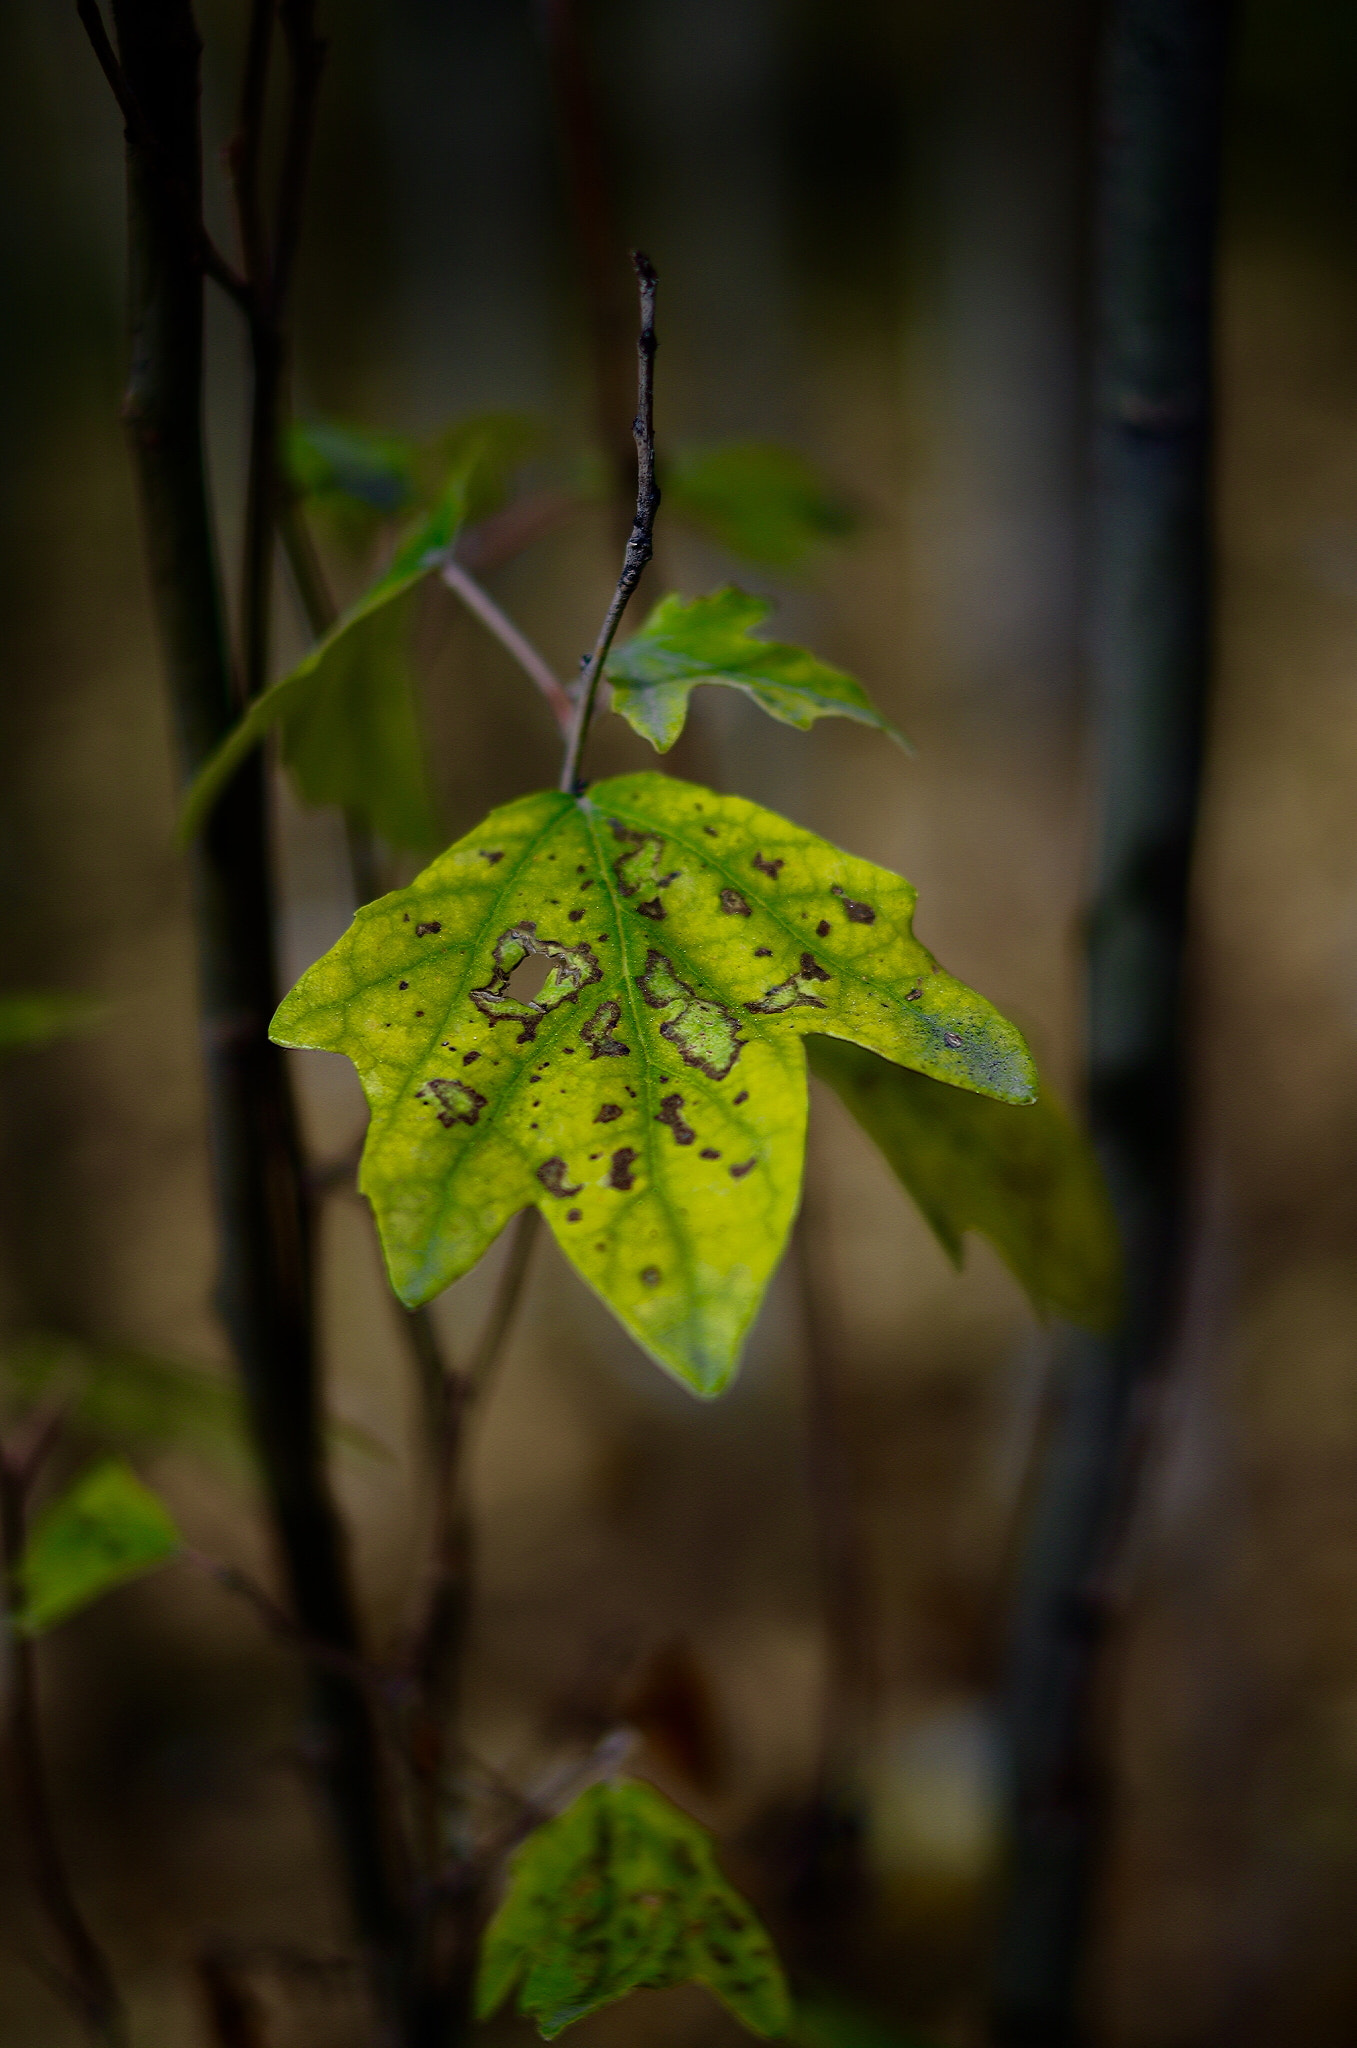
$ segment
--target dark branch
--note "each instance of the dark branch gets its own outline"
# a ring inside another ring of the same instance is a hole
[[[211,278],[248,314],[251,303],[249,286],[213,242],[195,208],[190,194],[170,175],[161,149],[144,115],[110,40],[96,0],[76,0],[77,13],[122,115],[127,141],[142,151],[149,164],[154,165],[174,209],[181,215],[181,225],[204,273]]]
[[[226,150],[226,160],[230,175],[244,272],[258,294],[262,280],[268,276],[269,258],[260,189],[260,178],[263,155],[265,110],[276,0],[253,0],[241,86],[236,132]]]
[[[578,709],[562,769],[560,788],[568,793],[578,793],[580,761],[594,711],[602,669],[623,614],[653,553],[653,531],[661,494],[655,479],[655,443],[653,409],[653,368],[656,349],[655,310],[657,275],[647,256],[637,250],[632,259],[639,285],[641,323],[638,338],[638,406],[633,431],[637,452],[638,485],[636,510],[618,584],[593,650],[580,677]]]
[[[155,148],[154,139],[111,43],[96,0],[76,0],[78,17],[85,28],[94,52],[122,115],[128,139],[145,148]]]

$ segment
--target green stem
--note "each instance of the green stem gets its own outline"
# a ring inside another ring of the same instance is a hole
[[[1125,1323],[1111,1339],[1074,1338],[1060,1366],[1061,1403],[1050,1433],[1017,1599],[1005,1702],[1012,1853],[995,1970],[995,2039],[1006,2048],[1062,2048],[1081,2039],[1080,1989],[1092,1893],[1104,1840],[1106,1763],[1095,1735],[1094,1689],[1112,1616],[1107,1588],[1144,1458],[1143,1403],[1175,1333],[1189,1225],[1186,952],[1192,853],[1200,793],[1214,597],[1212,507],[1213,313],[1222,113],[1232,11],[1229,0],[1115,0],[1108,25],[1097,122],[1101,153],[1097,211],[1091,639],[1093,702],[1101,781],[1101,853],[1089,934],[1089,1089],[1092,1126],[1119,1214],[1128,1265]]]
[[[344,1655],[358,1654],[358,1630],[341,1531],[327,1485],[313,1314],[311,1227],[295,1113],[282,1055],[267,1039],[274,1004],[274,914],[268,855],[263,761],[257,753],[242,769],[214,812],[195,857],[194,898],[214,1184],[222,1262],[220,1303],[243,1383],[291,1607],[303,1631]],[[140,491],[151,584],[185,779],[210,755],[235,722],[236,710],[207,488],[202,427],[203,323],[201,251],[186,222],[183,194],[200,222],[199,38],[190,0],[112,0],[121,67],[154,141],[148,146],[128,135],[128,168],[132,369],[124,412]],[[313,1688],[323,1774],[354,1915],[388,2011],[399,2001],[410,1923],[376,1732],[362,1691],[338,1675],[321,1675]]]

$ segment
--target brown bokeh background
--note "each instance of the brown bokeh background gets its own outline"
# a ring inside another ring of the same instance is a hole
[[[1258,0],[1246,9],[1233,103],[1222,279],[1221,658],[1195,928],[1198,1220],[1190,1310],[1123,1576],[1124,1618],[1102,1687],[1116,1789],[1088,1997],[1110,2048],[1339,2048],[1357,2033],[1357,832],[1357,31],[1339,5]],[[810,453],[862,511],[861,532],[794,583],[757,573],[664,526],[651,594],[737,579],[777,597],[777,628],[857,673],[918,746],[914,761],[850,726],[797,735],[709,692],[674,767],[767,802],[917,882],[923,941],[1019,1021],[1068,1094],[1079,1088],[1079,923],[1092,821],[1079,692],[1081,251],[1088,21],[1074,2],[655,0],[590,10],[621,223],[663,273],[659,425],[670,445],[777,436]],[[10,1060],[0,1078],[0,1301],[9,1328],[56,1327],[219,1362],[190,943],[167,725],[120,431],[122,226],[119,127],[70,8],[15,0],[0,15],[0,470],[2,987],[57,986],[106,998],[105,1023],[80,1043]],[[733,1393],[705,1407],[659,1377],[546,1247],[475,1447],[480,1582],[469,1705],[474,1746],[497,1769],[531,1779],[655,1652],[679,1643],[713,1698],[723,1757],[714,1785],[674,1787],[743,1854],[810,1769],[825,1652],[803,1434],[801,1310],[789,1279],[776,1283]],[[863,1763],[877,1891],[842,1983],[904,2032],[959,2048],[982,2040],[984,1937],[998,1851],[992,1701],[1009,1575],[1053,1343],[984,1245],[958,1277],[838,1104],[816,1093],[811,1156],[822,1267],[833,1276],[871,1559],[884,1686]],[[529,0],[328,0],[330,59],[303,270],[297,390],[302,411],[418,433],[487,406],[544,414],[561,461],[588,442],[588,367],[539,31]],[[309,1966],[260,1965],[280,2044],[361,2039],[346,1981],[319,1965],[342,1937],[295,1732],[299,1674],[225,1594],[175,1571],[119,1593],[51,1637],[42,1660],[63,1827],[83,1894],[123,1973],[143,2048],[205,2041],[191,1962],[206,1940],[302,1946]],[[336,1446],[335,1467],[374,1643],[399,1624],[422,1524],[416,1403],[364,1210],[341,1195],[326,1208],[324,1305],[330,1405],[379,1447]],[[440,596],[426,621],[435,765],[450,831],[555,773],[548,718],[481,631]],[[564,673],[591,634],[613,574],[607,519],[590,513],[499,575],[495,590]],[[330,943],[350,910],[338,827],[277,795],[288,974]],[[170,1455],[148,1468],[200,1548],[269,1571],[248,1474]],[[0,2043],[63,2048],[78,2036],[25,1960],[40,1937],[15,1872],[0,1903]],[[598,2048],[735,2038],[699,1994],[649,1996],[585,2026]],[[210,408],[226,560],[238,535],[240,335],[216,307]],[[339,1156],[362,1126],[349,1069],[316,1054],[296,1067],[317,1156]],[[211,0],[205,110],[214,150],[227,133],[243,9]],[[478,1272],[438,1305],[451,1345],[467,1347],[492,1280]],[[621,726],[598,734],[599,770],[643,759]],[[301,644],[284,603],[279,661]]]

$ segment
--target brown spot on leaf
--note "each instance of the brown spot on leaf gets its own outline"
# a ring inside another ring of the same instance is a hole
[[[567,1214],[566,1220],[571,1223],[580,1221],[583,1213],[578,1209],[571,1209]]]
[[[481,1058],[480,1052],[475,1050],[470,1050],[463,1055],[463,1065],[468,1066]]]
[[[647,901],[639,903],[635,907],[638,913],[654,921],[664,921],[665,913],[658,896]]]
[[[817,936],[824,938],[830,934],[831,927],[828,921],[822,920],[816,926]]]
[[[698,997],[695,991],[677,976],[671,962],[653,948],[648,953],[644,971],[637,979],[637,985],[648,1006],[660,1010],[676,1003],[680,1007],[659,1026],[661,1035],[676,1046],[685,1062],[718,1080],[725,1077],[737,1060],[745,1041],[738,1036],[738,1020],[734,1013],[713,1000]]]
[[[581,920],[585,914],[582,908],[577,907],[571,910],[568,914],[569,921],[573,922],[577,922]]]
[[[808,952],[802,952],[798,973],[769,989],[761,999],[745,1005],[752,1012],[777,1015],[799,1006],[826,1008],[824,1002],[810,990],[807,984],[814,981],[828,981],[831,977]]]
[[[613,1035],[621,1014],[620,1004],[615,1000],[608,1000],[602,1004],[581,1028],[581,1038],[590,1046],[590,1058],[629,1056],[631,1047]]]
[[[922,993],[922,988],[916,988],[908,992],[905,998],[906,1001],[917,1001],[921,999]]]
[[[546,1191],[559,1198],[567,1198],[582,1192],[580,1184],[570,1185],[567,1180],[568,1170],[566,1161],[558,1155],[540,1163],[535,1175]]]
[[[963,1043],[961,1036],[953,1031],[944,1031],[942,1035],[944,1044],[953,1049],[960,1049]]]
[[[771,957],[771,948],[764,946],[755,949],[755,957]]]
[[[495,850],[479,849],[479,856],[484,859],[491,865],[498,863],[504,856],[502,850]]]
[[[442,928],[441,923],[435,920],[427,921],[415,925],[415,937],[421,937],[426,935],[440,933]]]
[[[856,901],[847,897],[842,887],[836,884],[831,886],[831,894],[843,899],[843,906],[850,921],[866,924],[874,923],[876,915],[874,908],[865,902]]]
[[[450,1128],[455,1122],[474,1126],[486,1104],[486,1098],[460,1079],[453,1077],[431,1077],[416,1092],[416,1096],[437,1104],[439,1108],[438,1122]]]
[[[753,1169],[757,1162],[756,1158],[752,1157],[742,1164],[734,1165],[729,1169],[730,1176],[738,1180],[744,1177]]]
[[[676,1143],[682,1146],[692,1145],[697,1134],[682,1116],[684,1101],[681,1095],[674,1093],[663,1098],[655,1120],[671,1128]]]
[[[767,861],[760,851],[753,856],[753,866],[772,880],[776,881],[785,862],[782,858],[775,858]]]
[[[635,1149],[624,1146],[613,1153],[606,1184],[611,1188],[620,1191],[629,1191],[634,1185],[633,1165],[638,1155]]]
[[[745,898],[735,888],[727,887],[720,891],[720,907],[726,914],[744,916],[751,915],[751,907]]]
[[[650,1288],[659,1285],[662,1277],[660,1270],[652,1265],[641,1270],[639,1277],[642,1283]]]
[[[399,984],[399,989],[403,991],[408,989],[409,985],[408,980],[402,980]]]
[[[741,1090],[734,1099],[735,1106],[739,1106],[748,1100],[748,1090]]]
[[[699,1156],[706,1160],[718,1160],[721,1156],[720,1151],[714,1148],[707,1147],[702,1149]]]
[[[602,1104],[593,1120],[598,1123],[608,1123],[614,1121],[624,1113],[621,1105],[611,1102]]]

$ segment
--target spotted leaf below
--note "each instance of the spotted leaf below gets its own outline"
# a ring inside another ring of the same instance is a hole
[[[549,2040],[573,2023],[638,1989],[662,1989],[694,1981],[706,1985],[749,2030],[764,2037],[785,2034],[792,2020],[790,1996],[773,1944],[754,1913],[721,1872],[709,1834],[647,1783],[624,1780],[595,1784],[527,1838],[512,1859],[507,1893],[483,1938],[477,1987],[477,2016],[488,2019],[515,1990],[519,2008]]]
[[[600,782],[581,797],[543,791],[497,810],[404,888],[360,910],[346,935],[300,979],[273,1019],[276,1042],[347,1053],[358,1069],[372,1113],[359,1182],[373,1206],[393,1287],[407,1305],[423,1303],[469,1270],[515,1213],[535,1202],[572,1263],[655,1360],[701,1395],[724,1388],[782,1250],[799,1200],[807,1108],[805,1033],[848,1039],[937,1079],[1015,1103],[1035,1097],[1034,1069],[1019,1033],[982,998],[946,974],[912,935],[913,886],[758,806],[652,773]]]

